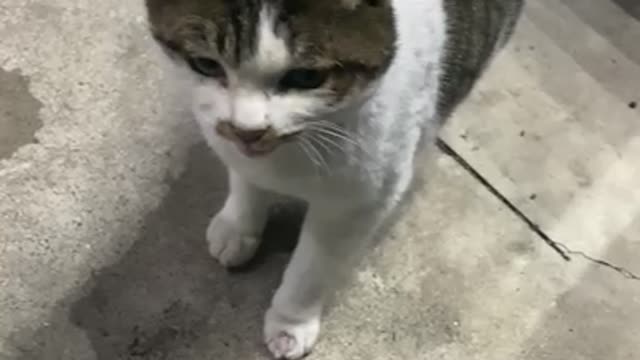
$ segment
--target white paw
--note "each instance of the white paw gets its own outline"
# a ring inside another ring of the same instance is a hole
[[[313,347],[318,337],[320,326],[320,317],[314,317],[304,322],[292,321],[288,321],[279,316],[271,308],[267,313],[265,321],[265,341],[268,348],[275,359],[279,359],[294,360],[301,359],[310,354]]]
[[[259,236],[242,228],[242,224],[225,217],[224,213],[220,213],[211,220],[207,230],[206,236],[209,246],[209,253],[218,260],[223,266],[230,267],[242,265],[251,259],[254,255],[260,243]]]

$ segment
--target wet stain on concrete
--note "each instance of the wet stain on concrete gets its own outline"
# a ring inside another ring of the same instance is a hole
[[[42,103],[33,96],[29,91],[28,87],[29,83],[28,79],[16,71],[8,72],[0,69],[0,159],[7,158],[11,156],[14,152],[24,145],[37,141],[34,135],[37,130],[42,127],[42,122],[38,116]]]

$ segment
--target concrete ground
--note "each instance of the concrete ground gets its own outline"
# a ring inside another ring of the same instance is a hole
[[[640,194],[640,8],[635,0],[531,0],[516,37],[465,105],[443,131],[443,145],[424,170],[425,184],[417,193],[406,214],[359,271],[353,285],[334,303],[313,360],[473,359],[640,360]],[[166,92],[166,81],[146,31],[141,1],[41,0],[0,0],[0,360],[209,359],[213,360],[266,359],[260,333],[263,312],[283,268],[295,233],[281,223],[294,223],[297,212],[277,214],[265,236],[275,239],[249,271],[228,274],[207,255],[203,235],[207,221],[225,196],[224,171],[201,142],[178,95]]]

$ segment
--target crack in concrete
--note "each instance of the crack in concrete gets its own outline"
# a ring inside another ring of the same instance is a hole
[[[472,176],[484,186],[490,193],[496,197],[506,206],[550,247],[565,261],[571,261],[573,256],[580,257],[594,264],[614,271],[631,280],[640,281],[640,276],[622,266],[616,265],[608,261],[591,256],[582,251],[572,249],[566,245],[550,238],[538,225],[519,209],[474,168],[458,153],[439,137],[437,143],[438,148],[446,155],[450,157],[460,165]]]
[[[640,281],[640,276],[621,266],[616,265],[604,260],[592,257],[584,252],[580,251],[573,250],[561,243],[556,242],[556,245],[564,250],[566,254],[574,255],[581,257],[586,260],[596,264],[603,267],[608,268],[621,274],[625,277],[632,280],[636,280]]]

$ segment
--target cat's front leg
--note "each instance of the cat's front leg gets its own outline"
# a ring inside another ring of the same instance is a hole
[[[368,246],[372,234],[381,220],[380,212],[370,207],[361,207],[357,209],[342,209],[338,206],[325,209],[317,209],[311,204],[302,231],[299,244],[284,274],[282,282],[273,299],[272,304],[265,317],[265,343],[276,359],[300,359],[310,352],[318,337],[323,306],[328,297],[341,285],[355,267]]]
[[[229,194],[222,209],[212,218],[206,233],[210,253],[223,265],[229,267],[242,265],[251,259],[255,253],[260,243],[260,237],[266,223],[269,209],[273,201],[274,195],[251,184],[230,169],[229,174]]]

